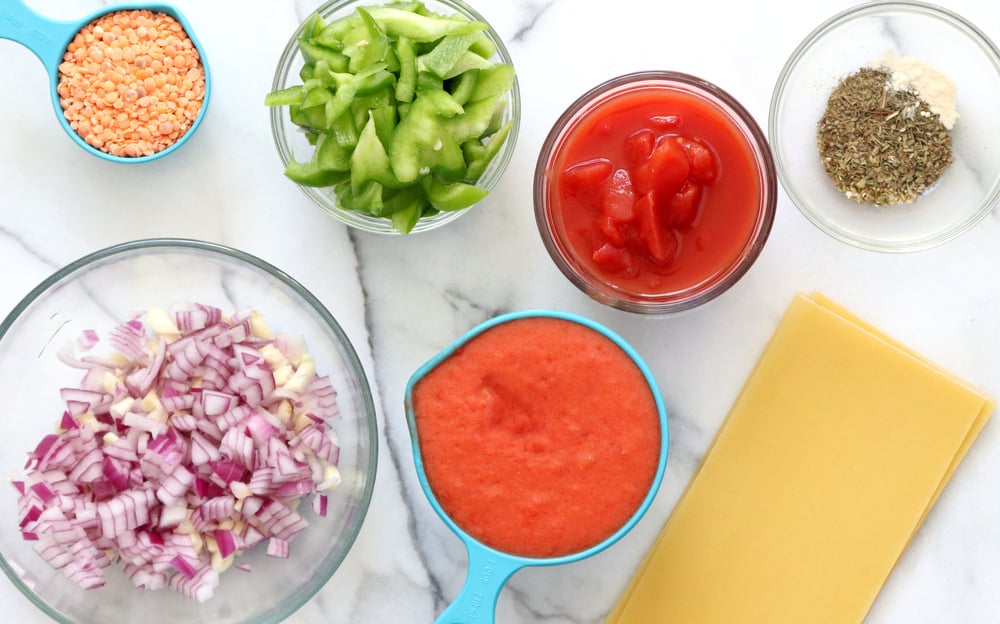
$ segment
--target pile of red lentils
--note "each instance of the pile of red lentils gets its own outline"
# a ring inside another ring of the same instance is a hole
[[[146,10],[123,10],[104,15],[84,27],[69,44],[59,68],[58,92],[63,110],[70,125],[89,145],[114,156],[137,157],[152,155],[174,144],[195,122],[203,105],[206,86],[204,69],[198,51],[180,23],[171,16]]]

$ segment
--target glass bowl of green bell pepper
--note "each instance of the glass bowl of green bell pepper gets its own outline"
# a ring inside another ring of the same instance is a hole
[[[319,7],[293,33],[279,61],[270,92],[263,101],[269,109],[273,138],[286,175],[319,207],[347,225],[372,233],[401,234],[431,230],[453,221],[484,200],[502,176],[514,150],[520,121],[520,95],[513,64],[502,39],[478,12],[460,0],[430,0],[376,4],[368,0],[332,0]]]

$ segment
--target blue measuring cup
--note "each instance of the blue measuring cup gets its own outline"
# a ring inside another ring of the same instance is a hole
[[[497,599],[506,581],[521,568],[531,566],[551,566],[579,561],[606,549],[630,531],[645,513],[658,491],[666,467],[669,442],[667,417],[661,394],[651,372],[636,351],[623,339],[605,326],[581,316],[565,312],[550,310],[529,310],[498,316],[474,327],[417,370],[408,382],[405,393],[405,407],[418,479],[425,495],[436,513],[463,542],[468,553],[468,572],[464,585],[455,599],[436,621],[437,624],[494,624]],[[494,326],[517,319],[531,317],[546,317],[571,321],[592,329],[614,342],[630,357],[645,377],[654,398],[659,417],[661,436],[658,465],[648,492],[638,509],[618,530],[603,541],[585,550],[567,555],[549,558],[532,558],[510,554],[490,547],[478,541],[452,520],[439,504],[427,480],[421,453],[413,405],[413,389],[423,377],[472,339]]]
[[[34,11],[21,0],[4,0],[0,7],[0,39],[7,39],[22,44],[34,53],[43,64],[49,76],[51,96],[56,115],[65,132],[81,147],[92,154],[108,161],[133,164],[146,162],[160,158],[174,151],[187,141],[201,123],[207,110],[211,88],[211,83],[206,56],[189,23],[182,13],[174,7],[163,3],[127,3],[104,7],[79,20],[65,21],[49,19]],[[103,15],[126,10],[147,10],[172,16],[181,25],[199,53],[200,59],[205,75],[205,94],[199,113],[187,131],[168,147],[148,156],[134,157],[114,156],[89,145],[70,125],[65,117],[58,93],[59,67],[69,43],[84,27]]]

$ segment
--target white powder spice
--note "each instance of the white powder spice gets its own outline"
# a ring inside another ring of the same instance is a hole
[[[939,115],[942,125],[947,129],[952,129],[959,116],[956,107],[956,85],[946,74],[927,62],[911,56],[899,56],[890,50],[870,66],[876,69],[884,69],[890,73],[892,89],[913,92],[926,102],[931,112]]]

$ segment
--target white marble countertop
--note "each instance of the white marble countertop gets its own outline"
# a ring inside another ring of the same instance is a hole
[[[214,95],[204,125],[184,148],[162,160],[136,167],[109,164],[87,154],[66,137],[54,118],[43,68],[25,48],[0,40],[0,113],[5,123],[0,145],[0,260],[3,264],[0,315],[54,270],[88,252],[131,239],[169,236],[199,238],[240,248],[280,267],[313,291],[341,322],[360,353],[376,393],[382,446],[374,498],[360,537],[342,567],[316,597],[286,621],[296,624],[431,622],[457,593],[465,574],[465,549],[432,512],[416,481],[401,402],[405,383],[415,368],[469,327],[498,313],[539,306],[575,311],[599,320],[640,346],[666,397],[672,435],[669,467],[658,498],[634,531],[612,548],[584,562],[555,568],[532,568],[516,573],[500,596],[498,622],[596,623],[605,615],[668,515],[795,291],[820,290],[900,340],[994,395],[1000,395],[1000,220],[996,213],[952,244],[916,254],[888,255],[858,250],[832,240],[805,220],[782,193],[770,239],[754,268],[729,292],[699,309],[668,318],[643,318],[597,305],[569,284],[551,263],[536,232],[530,189],[537,152],[553,120],[583,91],[612,76],[640,69],[672,69],[700,75],[734,94],[765,128],[772,87],[787,56],[810,30],[851,3],[844,1],[685,2],[530,0],[473,2],[505,38],[518,70],[524,108],[520,136],[509,172],[487,202],[447,228],[403,239],[352,232],[317,209],[282,175],[262,101],[287,36],[320,0],[177,0],[208,53],[214,80]],[[1000,426],[988,425],[888,580],[866,621],[870,624],[1000,622]],[[946,5],[1000,39],[1000,5],[973,0],[946,0]],[[0,583],[0,601],[6,622],[38,624],[48,621],[5,580]],[[33,0],[30,4],[51,17],[75,18],[102,6],[101,0]]]

